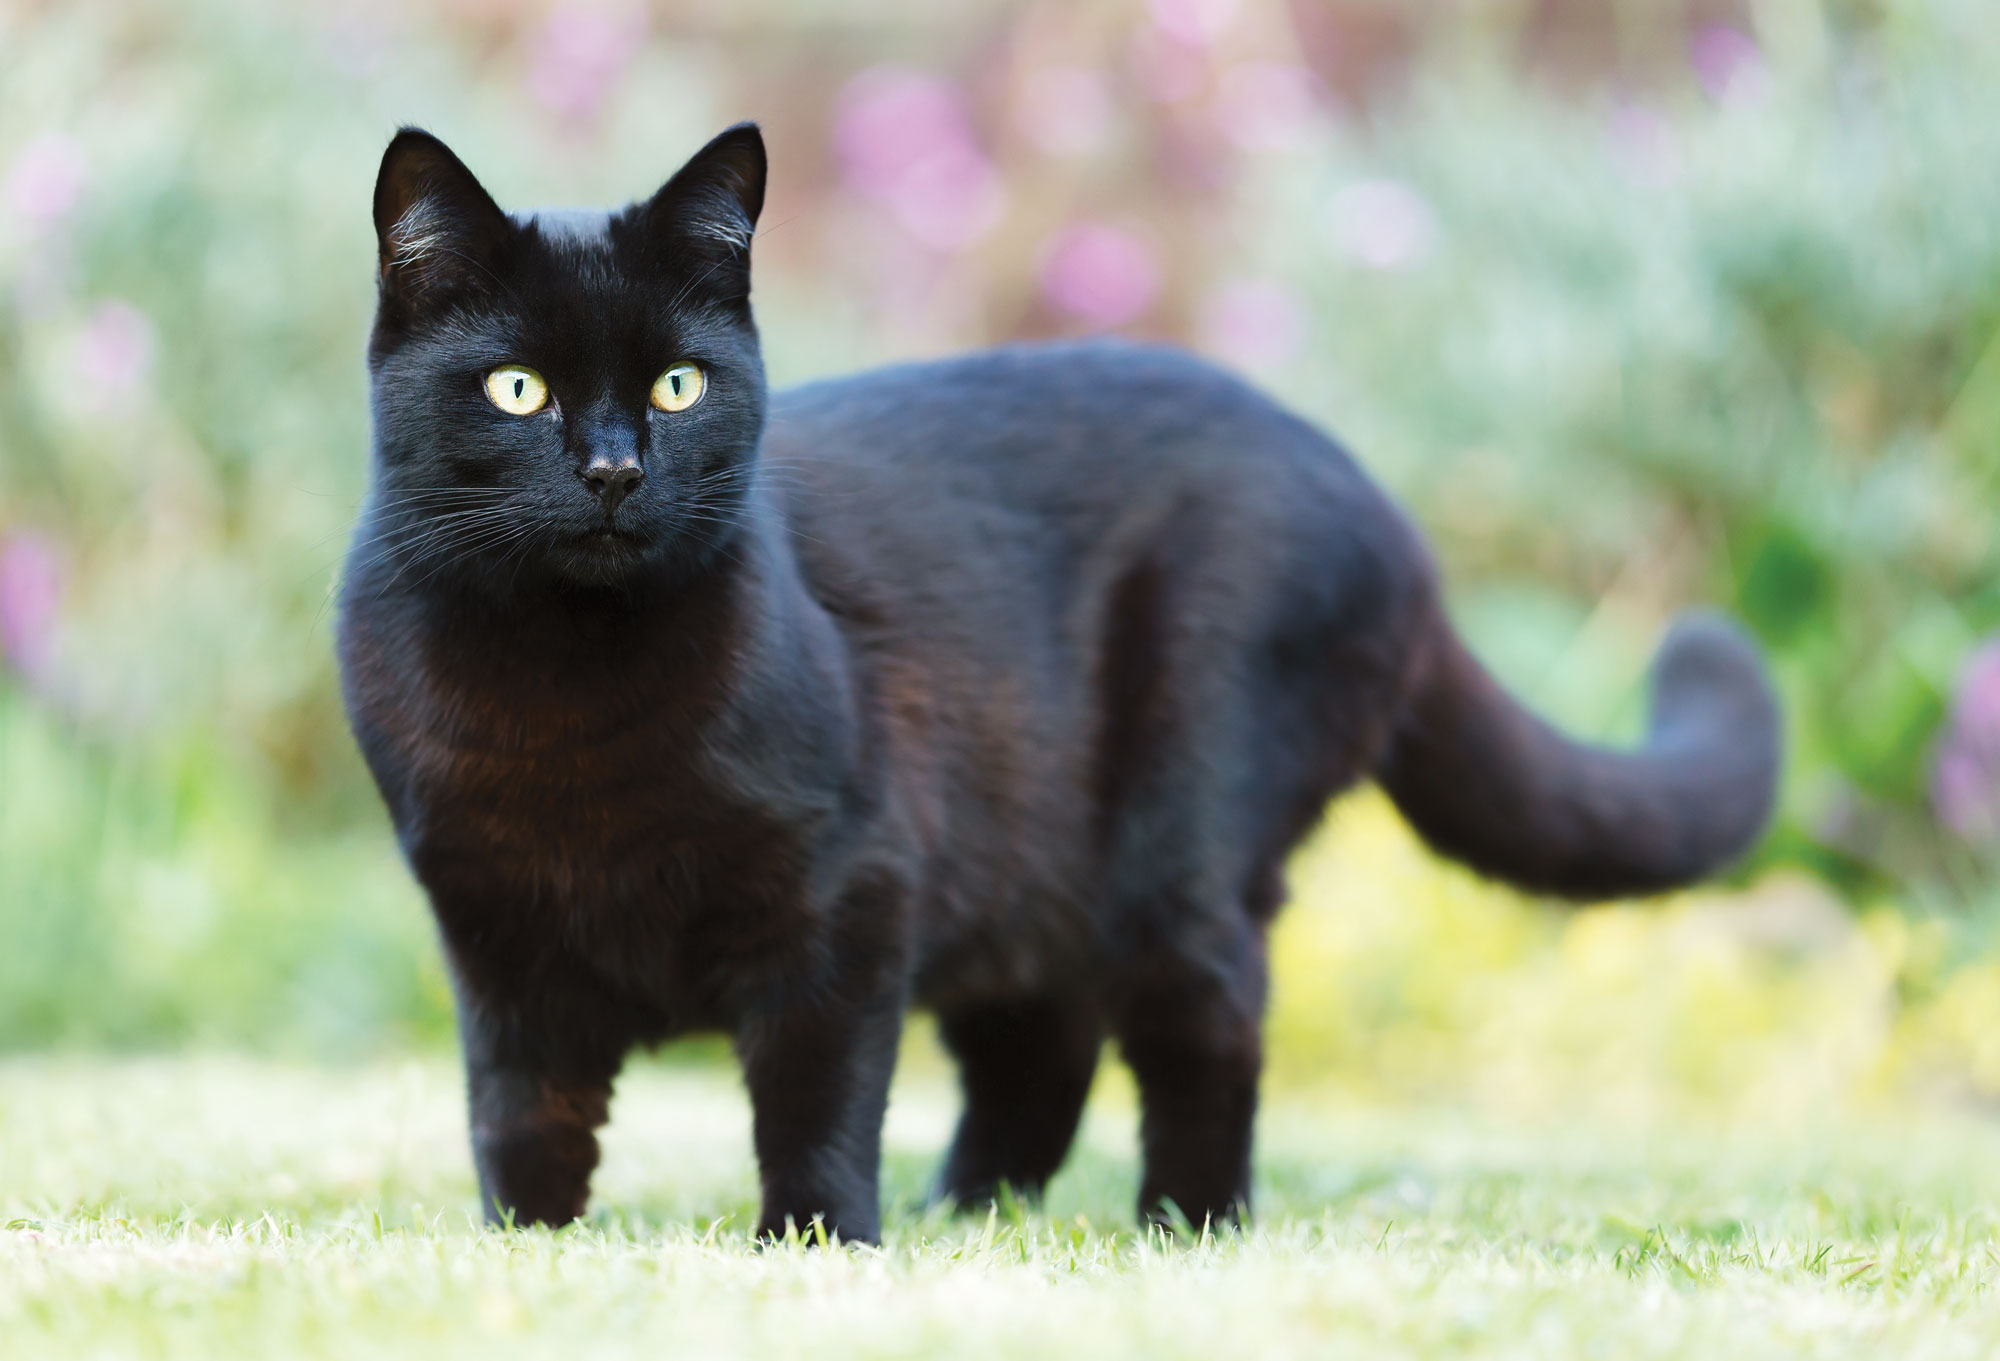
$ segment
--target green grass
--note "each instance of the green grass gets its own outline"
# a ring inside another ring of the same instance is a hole
[[[438,1061],[326,1070],[226,1059],[29,1060],[0,1067],[0,1351],[9,1356],[938,1356],[1023,1356],[1988,1357],[2000,1344],[2000,1230],[1987,1191],[2000,1181],[2000,1141],[1968,1117],[1939,1112],[1784,1129],[1491,1124],[1469,1113],[1381,1111],[1281,1096],[1262,1125],[1258,1226],[1243,1237],[1173,1242],[1136,1231],[1127,1204],[1134,1176],[1130,1096],[1107,1082],[1075,1158],[1040,1211],[947,1219],[921,1208],[921,1190],[952,1115],[948,1087],[923,1064],[899,1087],[888,1136],[888,1243],[879,1251],[754,1250],[745,1233],[755,1196],[744,1103],[728,1076],[705,1070],[640,1068],[621,1087],[591,1222],[566,1232],[494,1233],[474,1226],[455,1076]]]

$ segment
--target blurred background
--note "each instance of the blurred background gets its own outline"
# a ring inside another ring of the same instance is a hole
[[[1432,862],[1373,795],[1345,804],[1295,868],[1296,903],[1277,936],[1276,1079],[1386,1097],[1754,1107],[1840,1098],[2000,1098],[2000,562],[2000,11],[1985,0],[748,0],[728,4],[0,2],[0,1049],[215,1046],[326,1059],[447,1046],[451,1011],[427,920],[342,722],[330,653],[330,595],[366,470],[363,345],[374,293],[368,201],[381,146],[406,121],[443,135],[506,205],[611,203],[645,195],[722,125],[751,116],[764,125],[774,173],[756,250],[756,305],[778,382],[1005,340],[1102,331],[1170,340],[1214,356],[1340,435],[1423,523],[1446,567],[1459,620],[1500,675],[1575,732],[1616,740],[1637,732],[1647,657],[1673,610],[1712,601],[1744,617],[1773,655],[1789,710],[1790,763],[1777,830],[1733,884],[1658,906],[1561,915]]]

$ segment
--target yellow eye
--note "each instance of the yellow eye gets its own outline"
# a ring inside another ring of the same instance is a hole
[[[678,412],[686,410],[699,400],[705,389],[705,379],[702,370],[693,363],[682,363],[669,368],[654,384],[651,394],[652,405],[665,412]]]
[[[502,410],[512,415],[529,415],[539,410],[547,403],[548,391],[543,378],[532,369],[518,365],[506,365],[492,371],[486,376],[485,389],[491,401]]]

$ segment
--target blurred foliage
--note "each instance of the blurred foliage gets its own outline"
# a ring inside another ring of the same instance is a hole
[[[1886,902],[1854,912],[1817,879],[1797,869],[1769,872],[1748,892],[1693,892],[1658,904],[1559,914],[1435,860],[1403,828],[1385,799],[1367,794],[1342,807],[1293,865],[1294,902],[1276,928],[1270,1044],[1273,1080],[1372,1101],[1457,1102],[1530,1120],[1559,1110],[1641,1122],[1722,1116],[1768,1127],[1911,1095],[1983,1105],[2000,1092],[2000,965],[1982,942],[1967,941],[1944,919],[1920,920]]]
[[[2000,26],[1983,0],[1766,0],[1709,4],[1155,0],[550,8],[524,3],[281,11],[231,1],[0,4],[0,795],[0,1044],[225,1042],[345,1052],[445,1035],[450,1011],[423,912],[343,728],[329,654],[327,600],[365,472],[363,340],[372,301],[368,194],[381,144],[401,121],[443,134],[506,203],[607,202],[645,194],[716,127],[755,115],[772,143],[775,179],[757,251],[760,322],[780,381],[996,340],[1109,329],[1202,347],[1341,434],[1423,523],[1446,566],[1463,626],[1501,674],[1553,716],[1597,737],[1635,731],[1648,652],[1675,608],[1712,601],[1740,612],[1771,648],[1791,715],[1785,809],[1750,893],[1847,906],[1795,938],[1684,950],[1676,914],[1554,918],[1421,860],[1372,804],[1333,840],[1362,868],[1333,872],[1309,855],[1280,945],[1279,1069],[1404,1091],[1545,1067],[1588,1085],[1628,1061],[1754,1087],[1771,1079],[1749,1036],[1828,1025],[1846,1074],[1951,1071],[1976,1089],[2000,1083],[2000,1063],[1972,1037],[2000,1002],[1987,944],[1993,853],[1947,832],[1931,806],[1932,754],[1967,656],[2000,622],[1992,517],[2000,444],[2000,151]]]

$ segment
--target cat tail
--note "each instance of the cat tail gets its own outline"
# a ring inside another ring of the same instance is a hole
[[[1771,814],[1781,746],[1781,719],[1758,649],[1739,627],[1712,613],[1688,613],[1675,622],[1651,667],[1651,715],[1645,742],[1635,751],[1612,750],[1570,741],[1524,708],[1496,683],[1457,637],[1438,609],[1412,656],[1411,687],[1376,777],[1402,813],[1433,848],[1481,872],[1528,890],[1583,900],[1659,892],[1695,881],[1736,859],[1757,840]]]

